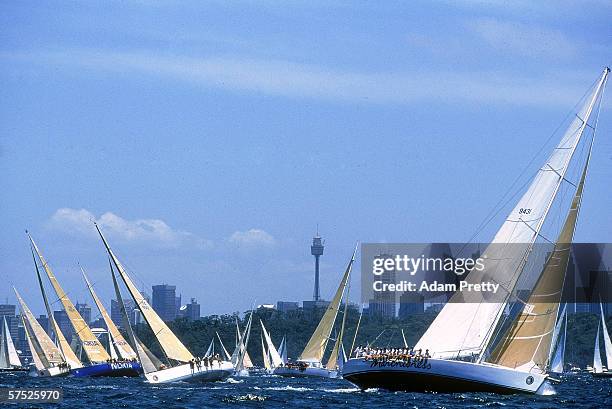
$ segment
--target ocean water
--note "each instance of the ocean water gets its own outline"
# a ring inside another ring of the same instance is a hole
[[[471,408],[494,407],[530,409],[563,407],[568,408],[612,408],[612,379],[594,379],[589,374],[564,377],[562,384],[556,385],[557,395],[552,396],[514,395],[499,395],[487,393],[470,393],[446,394],[390,392],[378,390],[360,391],[347,381],[312,378],[285,378],[273,376],[253,376],[206,384],[179,383],[167,385],[149,385],[139,378],[100,378],[96,379],[76,378],[53,379],[47,378],[31,378],[24,374],[12,374],[0,373],[0,387],[59,387],[63,389],[64,399],[60,404],[0,405],[4,407],[85,408],[262,408],[344,408],[348,407],[381,408]]]

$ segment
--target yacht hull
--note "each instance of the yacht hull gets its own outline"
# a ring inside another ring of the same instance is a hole
[[[67,376],[71,373],[67,368],[52,367],[42,370],[38,370],[35,368],[31,368],[28,373],[29,376],[34,377],[60,377]]]
[[[492,392],[505,394],[516,393],[553,393],[552,387],[546,382],[547,375],[529,373],[486,363],[481,364],[459,361],[431,359],[416,360],[409,363],[395,361],[379,362],[369,361],[359,358],[353,358],[344,363],[343,378],[362,389],[379,388],[394,391],[427,392]]]
[[[594,377],[607,378],[612,378],[612,372],[599,372],[597,373],[593,372],[590,374]]]
[[[272,374],[287,377],[311,377],[334,378],[340,378],[338,371],[333,370],[329,370],[325,368],[317,367],[307,367],[303,369],[283,367],[278,367],[273,370]]]
[[[143,372],[140,363],[136,362],[121,362],[119,363],[102,363],[79,368],[72,371],[71,374],[76,377],[138,377]]]
[[[190,382],[211,382],[224,380],[231,376],[234,371],[233,365],[227,361],[215,362],[210,366],[191,367],[189,364],[185,364],[144,374],[149,383],[166,383],[183,381]]]
[[[15,367],[11,368],[0,368],[0,373],[3,372],[23,372],[28,371],[28,368],[24,367]]]

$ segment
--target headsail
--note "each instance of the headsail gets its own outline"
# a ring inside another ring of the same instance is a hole
[[[553,345],[557,345],[556,346],[555,352],[551,361],[550,371],[554,373],[564,373],[564,361],[565,349],[567,330],[567,304],[566,304],[561,314],[561,316],[555,329],[556,338],[554,335],[553,338]],[[560,329],[563,328],[563,331]]]
[[[267,346],[266,350],[270,358],[270,362],[271,366],[275,368],[279,366],[283,363],[282,359],[279,353],[273,344],[270,335],[266,329],[262,321],[260,320],[263,336],[265,340]]]
[[[480,271],[472,270],[465,279],[470,283],[488,281],[500,284],[500,291],[504,291],[503,297],[487,301],[487,293],[470,292],[467,296],[461,293],[454,293],[414,348],[430,349],[434,357],[447,358],[480,354],[486,346],[501,316],[509,296],[512,292],[519,278],[531,248],[537,237],[568,169],[571,160],[587,125],[594,107],[602,94],[610,70],[606,68],[583,107],[577,113],[558,145],[539,170],[529,187],[505,221],[482,256],[488,259],[484,269]]]
[[[344,299],[344,308],[342,322],[339,336],[337,338],[333,348],[326,366],[327,369],[332,370],[341,369],[341,365],[343,367],[344,359],[343,353],[344,355],[343,339],[347,315],[348,313],[348,301],[349,297],[350,285],[347,285],[345,294]],[[342,365],[337,364],[342,361]]]
[[[285,364],[288,362],[287,351],[286,337],[284,336],[283,335],[278,351],[281,358],[282,363]]]
[[[595,373],[599,373],[603,372],[603,367],[601,358],[600,347],[599,336],[601,325],[601,323],[598,323],[594,349],[593,368],[593,372]]]
[[[121,263],[110,248],[105,238],[96,223],[95,226],[104,244],[107,251],[119,273],[129,292],[158,341],[167,357],[174,360],[185,363],[190,361],[195,358],[170,329],[153,309],[138,290],[125,270]]]
[[[63,354],[53,342],[36,319],[16,289],[14,289],[19,304],[25,326],[27,336],[31,347],[35,347],[32,351],[33,355],[36,355],[43,367],[38,370],[43,369],[60,364],[65,361]]]
[[[224,360],[229,361],[231,360],[231,356],[229,354],[222,341],[218,332],[216,332],[216,335],[218,339],[222,349],[224,356]]]
[[[264,342],[263,335],[260,336],[261,340],[261,344],[264,367],[264,368],[268,370],[272,369],[272,365],[271,367],[269,352],[264,344]]]
[[[72,302],[68,297],[59,283],[31,236],[28,235],[33,247],[36,252],[51,283],[70,321],[73,328],[81,343],[82,347],[86,354],[89,361],[93,363],[105,362],[111,358],[98,339],[93,333],[87,324],[74,306]]]
[[[504,338],[493,352],[489,361],[504,366],[545,373],[549,366],[549,359],[552,345],[552,336],[555,325],[571,250],[571,245],[573,238],[589,163],[589,157],[587,157],[581,177],[564,224],[553,249],[538,280],[521,313],[516,319]]]
[[[109,347],[111,351],[111,357],[115,347],[121,359],[128,359],[130,360],[136,358],[136,354],[122,335],[109,315],[103,304],[95,292],[82,267],[80,268],[84,279],[94,301],[106,325],[108,331],[110,335],[111,343]]]
[[[5,335],[4,338],[6,350],[8,358],[8,365],[15,367],[21,367],[22,365],[13,342],[8,325],[6,320],[6,316],[3,317],[4,323],[4,331]]]
[[[303,351],[298,360],[313,362],[322,362],[323,356],[337,316],[344,291],[347,285],[355,258],[357,248],[356,246],[353,254],[347,266],[338,288],[332,300],[326,310],[322,318]]]
[[[49,320],[50,326],[50,331],[52,331],[55,337],[57,343],[65,361],[69,364],[72,369],[75,369],[83,367],[83,365],[70,346],[55,319],[47,298],[45,290],[34,252],[34,247],[32,246],[31,250],[39,285]]]

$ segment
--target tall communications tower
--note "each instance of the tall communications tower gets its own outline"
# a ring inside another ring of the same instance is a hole
[[[319,272],[319,260],[321,255],[323,255],[324,249],[324,245],[322,239],[319,234],[317,228],[317,235],[313,238],[313,242],[311,248],[311,253],[315,258],[315,274],[314,293],[313,297],[314,301],[320,301]]]

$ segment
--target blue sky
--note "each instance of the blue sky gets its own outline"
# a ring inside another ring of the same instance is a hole
[[[356,241],[419,242],[469,240],[477,226],[610,61],[612,5],[606,1],[511,2],[467,0],[422,2],[196,2],[148,1],[72,2],[3,2],[0,8],[0,183],[3,192],[0,207],[0,299],[14,301],[10,285],[15,285],[38,313],[43,313],[24,228],[30,230],[73,299],[89,301],[76,262],[82,263],[107,303],[112,294],[105,255],[90,220],[97,220],[142,287],[165,282],[177,285],[184,298],[197,297],[205,314],[244,310],[253,303],[311,299],[313,263],[308,246],[318,223],[327,245],[322,261],[322,294],[329,298]],[[602,112],[577,241],[609,242],[612,229],[610,182],[612,178],[612,120],[609,91]],[[482,240],[490,239],[500,222],[495,219],[483,232]]]

